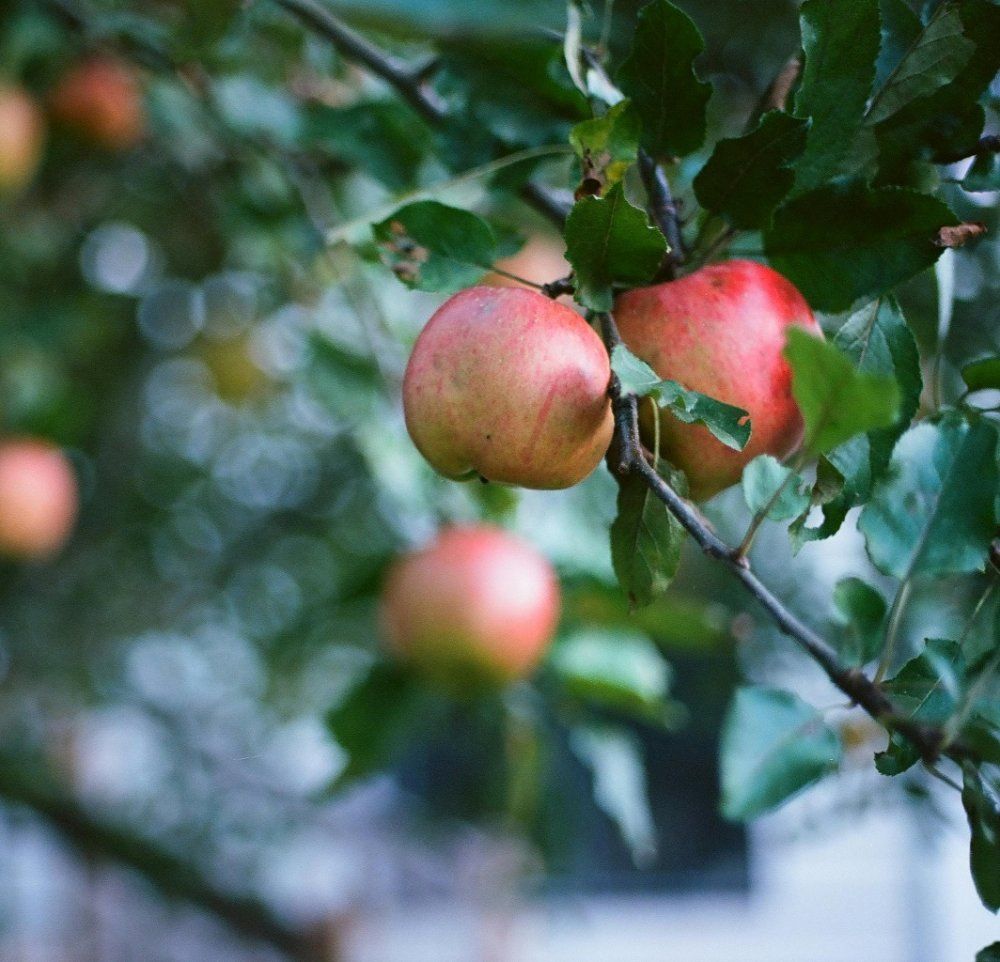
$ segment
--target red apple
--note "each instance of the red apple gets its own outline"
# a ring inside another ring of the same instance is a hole
[[[24,187],[31,179],[39,163],[44,139],[44,123],[40,112],[31,97],[20,88],[0,88],[0,194],[17,191]]]
[[[95,57],[78,64],[65,75],[52,96],[52,112],[62,124],[96,145],[110,151],[124,151],[135,145],[144,136],[146,121],[142,92],[134,71],[118,61],[101,57]]]
[[[781,459],[800,444],[804,424],[791,392],[791,370],[783,355],[788,327],[797,326],[823,336],[804,297],[787,279],[770,268],[754,262],[735,260],[706,267],[678,280],[626,292],[617,299],[615,315],[624,343],[662,377],[750,412],[752,436],[742,453],[723,445],[702,425],[682,423],[667,411],[660,413],[661,453],[687,474],[693,499],[705,500],[739,480],[745,464],[765,452]],[[651,444],[650,419],[644,403],[644,435]]]
[[[554,634],[559,615],[560,595],[557,578],[551,564],[528,543],[496,527],[480,525],[449,528],[427,547],[404,557],[391,570],[384,590],[382,616],[391,651],[430,674],[447,680],[480,679],[503,682],[527,676],[536,666]]]
[[[565,488],[577,483],[594,471],[610,443],[613,423],[607,392],[610,376],[608,356],[599,337],[577,312],[529,289],[476,286],[453,296],[434,314],[418,338],[404,377],[403,398],[407,427],[416,446],[435,469],[448,478],[462,479],[478,475],[490,481],[541,489]]]
[[[44,441],[25,439],[5,442],[0,447],[0,551],[11,556],[28,559],[46,558],[56,552],[66,542],[75,521],[78,503],[77,482],[71,466],[60,450]]]

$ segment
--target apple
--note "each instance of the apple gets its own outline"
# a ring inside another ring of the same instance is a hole
[[[0,194],[15,192],[26,186],[34,174],[40,160],[44,138],[44,124],[41,113],[32,98],[19,87],[0,88]]]
[[[69,536],[77,514],[78,500],[77,482],[70,463],[59,449],[46,442],[32,439],[18,439],[0,444],[0,551],[10,556],[27,559],[39,559],[49,557],[61,548]]]
[[[475,286],[453,296],[435,313],[418,337],[403,379],[403,401],[407,427],[417,448],[439,473],[454,480],[478,476],[486,480],[538,489],[558,489],[578,483],[594,470],[610,443],[614,423],[607,394],[610,377],[609,359],[600,338],[577,312],[527,288]]]
[[[471,525],[445,529],[429,546],[403,557],[392,567],[383,592],[382,619],[390,649],[400,658],[435,677],[450,681],[479,680],[504,683],[527,676],[536,666],[553,637],[559,617],[560,595],[558,580],[551,564],[526,541],[490,525]]]
[[[705,267],[680,279],[623,293],[616,300],[615,316],[624,343],[663,378],[750,412],[752,437],[742,452],[723,445],[702,425],[682,423],[666,410],[660,413],[660,453],[687,474],[692,498],[704,500],[738,481],[746,464],[761,453],[782,459],[795,450],[802,440],[803,422],[791,391],[791,370],[783,355],[788,328],[795,325],[822,337],[821,330],[801,293],[781,274],[756,262],[734,260]],[[646,404],[642,404],[643,439],[652,444],[652,419]]]
[[[123,63],[104,57],[93,57],[75,66],[62,79],[52,96],[53,114],[62,124],[93,144],[113,152],[124,151],[135,145],[145,134],[146,119],[142,93],[135,72]]]

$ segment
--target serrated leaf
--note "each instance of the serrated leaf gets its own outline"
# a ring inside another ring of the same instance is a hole
[[[842,628],[842,635],[838,647],[846,663],[856,666],[864,665],[878,656],[883,646],[883,628],[887,611],[886,601],[877,590],[859,578],[851,577],[838,582],[834,589],[833,600]]]
[[[944,576],[984,570],[989,547],[996,530],[994,498],[997,487],[997,431],[983,419],[971,424],[954,416],[937,423],[921,423],[907,431],[896,445],[887,479],[877,486],[872,499],[863,510],[858,523],[873,563],[884,573],[900,578],[916,575]]]
[[[749,441],[752,430],[748,412],[686,388],[675,381],[659,379],[651,367],[633,354],[625,345],[617,345],[611,353],[612,369],[619,378],[624,392],[652,398],[661,409],[666,409],[684,423],[701,423],[721,442],[736,450],[742,450]]]
[[[575,754],[592,771],[594,799],[600,808],[616,825],[636,864],[648,864],[656,856],[656,831],[649,805],[645,766],[641,747],[634,735],[624,729],[608,725],[577,726],[570,732],[570,744]]]
[[[643,122],[642,144],[656,157],[682,156],[699,148],[704,141],[706,126],[705,112],[712,86],[698,79],[693,67],[694,59],[704,50],[704,42],[697,28],[690,18],[667,0],[653,0],[641,9],[638,15],[632,51],[622,64],[616,78],[621,89],[631,99]]]
[[[934,242],[942,226],[958,223],[951,211],[938,199],[899,188],[870,188],[858,181],[839,181],[795,197],[776,211],[771,227],[765,233],[765,248],[773,266],[796,284],[814,308],[832,312],[846,310],[859,298],[876,296],[932,265],[942,251]]]
[[[1000,357],[994,356],[973,361],[963,366],[961,373],[969,392],[989,389],[1000,390]]]
[[[761,455],[750,462],[744,469],[741,482],[744,499],[750,511],[755,515],[766,511],[766,517],[776,521],[787,520],[800,514],[809,507],[811,498],[805,480],[770,455]]]
[[[930,638],[921,653],[906,663],[893,678],[885,682],[885,690],[892,696],[894,703],[912,719],[929,723],[940,723],[945,721],[956,707],[966,666],[960,648],[955,642]],[[906,771],[920,759],[920,752],[902,735],[892,731],[886,750],[875,755],[875,767],[883,775],[894,776]]]
[[[659,268],[668,248],[663,235],[655,228],[649,225],[646,213],[633,205],[626,199],[621,184],[616,184],[603,198],[587,197],[576,203],[568,217],[565,232],[568,259],[574,269],[577,284],[576,295],[579,302],[592,310],[609,311],[613,303],[613,285],[617,283],[637,285],[650,281]]]
[[[657,725],[673,725],[683,712],[669,697],[672,672],[657,648],[646,636],[632,632],[595,629],[590,628],[573,633],[562,639],[552,650],[547,663],[555,672],[565,690],[574,696],[597,706]]]
[[[582,179],[579,194],[601,195],[621,180],[629,166],[636,161],[641,130],[641,120],[628,101],[621,101],[609,110],[603,117],[581,122],[574,127],[570,134],[570,142],[581,164]]]
[[[473,213],[428,200],[407,205],[382,222],[371,227],[386,263],[404,284],[416,290],[454,293],[476,283],[500,255],[497,237],[488,223]]]
[[[773,111],[762,116],[755,130],[743,136],[719,141],[707,163],[694,180],[694,189],[699,202],[705,208],[722,215],[735,227],[743,229],[758,228],[767,222],[776,206],[784,199],[794,183],[795,175],[788,165],[804,150],[809,121],[795,118],[781,111]]]
[[[804,448],[814,454],[824,453],[859,433],[891,425],[895,422],[899,407],[899,389],[893,378],[859,372],[847,357],[834,345],[797,328],[790,328],[784,353],[792,368],[792,390],[805,422]]]
[[[969,60],[976,45],[965,37],[963,23],[959,10],[946,4],[939,7],[930,21],[873,98],[865,119],[866,124],[874,125],[887,119],[911,102],[934,92],[954,79]]]
[[[847,163],[873,85],[880,38],[877,0],[808,0],[801,7],[801,27],[805,60],[800,88],[795,100],[794,114],[812,120],[804,153],[796,165],[796,189],[801,192],[826,184],[830,178],[857,168],[855,162]]]
[[[645,608],[666,590],[677,571],[685,533],[680,524],[661,501],[655,497],[642,477],[633,472],[619,479],[616,517],[610,528],[612,566],[623,591],[628,599],[630,608]],[[658,467],[669,479],[672,469],[662,462]]]
[[[970,865],[975,886],[984,906],[994,913],[1000,912],[1000,788],[986,776],[986,765],[979,771],[968,761],[963,767],[963,786],[962,799],[971,828]]]
[[[890,75],[894,71],[917,40],[921,33],[923,25],[918,15],[913,11],[905,0],[880,0],[879,6],[881,23],[881,46],[876,66],[876,75],[875,90],[881,89]]]
[[[836,768],[841,755],[841,744],[836,734],[826,725],[818,712],[791,693],[762,687],[746,687],[736,691],[723,726],[721,752],[722,811],[725,817],[735,820],[752,819],[777,806],[802,789]]]
[[[1000,191],[1000,154],[990,151],[978,154],[960,184],[964,190],[971,192],[985,192]]]

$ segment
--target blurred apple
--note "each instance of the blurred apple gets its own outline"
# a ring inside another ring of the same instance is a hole
[[[432,544],[399,560],[389,574],[383,597],[383,623],[391,649],[404,660],[438,678],[451,681],[483,679],[502,683],[527,676],[536,666],[553,637],[558,620],[560,601],[559,583],[551,564],[525,541],[493,526],[477,525],[446,529]]]
[[[40,161],[44,138],[44,123],[41,113],[32,98],[19,87],[0,88],[0,194],[16,192],[26,186],[33,176]]]
[[[571,272],[572,268],[565,258],[565,244],[558,236],[546,234],[537,234],[530,237],[520,251],[510,257],[497,262],[495,266],[507,273],[540,285],[565,277]],[[521,286],[517,280],[495,272],[487,275],[481,282],[492,286]]]
[[[104,57],[93,57],[77,65],[65,74],[52,96],[52,112],[59,122],[93,144],[110,151],[124,151],[135,145],[143,137],[146,127],[146,118],[142,92],[135,72],[128,66],[118,61]]]
[[[49,557],[60,549],[68,538],[76,518],[78,505],[78,486],[72,467],[61,451],[47,442],[31,439],[20,439],[3,443],[0,447],[0,551],[10,556],[26,559],[39,559]]]

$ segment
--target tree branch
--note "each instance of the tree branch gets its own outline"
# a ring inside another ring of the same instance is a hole
[[[0,756],[0,798],[27,808],[47,823],[80,852],[111,860],[137,871],[165,896],[180,899],[218,918],[242,936],[268,943],[292,958],[305,960],[310,957],[307,939],[274,915],[267,906],[255,899],[238,897],[222,891],[191,865],[152,843],[95,818],[77,803],[55,787],[51,779],[27,772],[21,759]]]
[[[273,0],[276,4],[295,16],[306,26],[326,39],[347,58],[360,64],[387,83],[430,125],[440,128],[448,122],[447,106],[424,84],[423,68],[411,69],[399,63],[369,41],[351,29],[317,0]],[[570,208],[557,195],[537,183],[527,183],[519,190],[522,199],[561,229]]]
[[[924,725],[900,714],[883,690],[859,669],[845,665],[832,645],[796,617],[760,580],[752,570],[748,560],[719,538],[694,505],[682,497],[657,473],[644,454],[639,431],[637,397],[623,392],[617,377],[613,374],[609,390],[614,416],[619,455],[618,472],[622,474],[637,473],[643,477],[651,491],[669,510],[704,552],[727,567],[764,609],[779,628],[816,662],[836,687],[887,729],[899,732],[913,743],[925,761],[934,762],[947,744],[947,753],[950,757],[963,758],[970,754],[960,743],[947,743],[945,732],[939,727]],[[622,341],[611,313],[601,313],[599,317],[606,346],[609,352]]]
[[[684,262],[686,255],[683,238],[680,228],[678,209],[674,201],[669,183],[661,167],[647,151],[640,149],[638,163],[641,178],[647,194],[647,204],[650,217],[666,238],[671,249],[665,259],[663,273],[666,279],[672,279],[677,265]]]
[[[970,157],[974,157],[990,153],[1000,153],[1000,135],[986,135],[981,138],[973,151],[963,151],[942,157],[935,162],[941,164],[948,164],[955,163]]]

